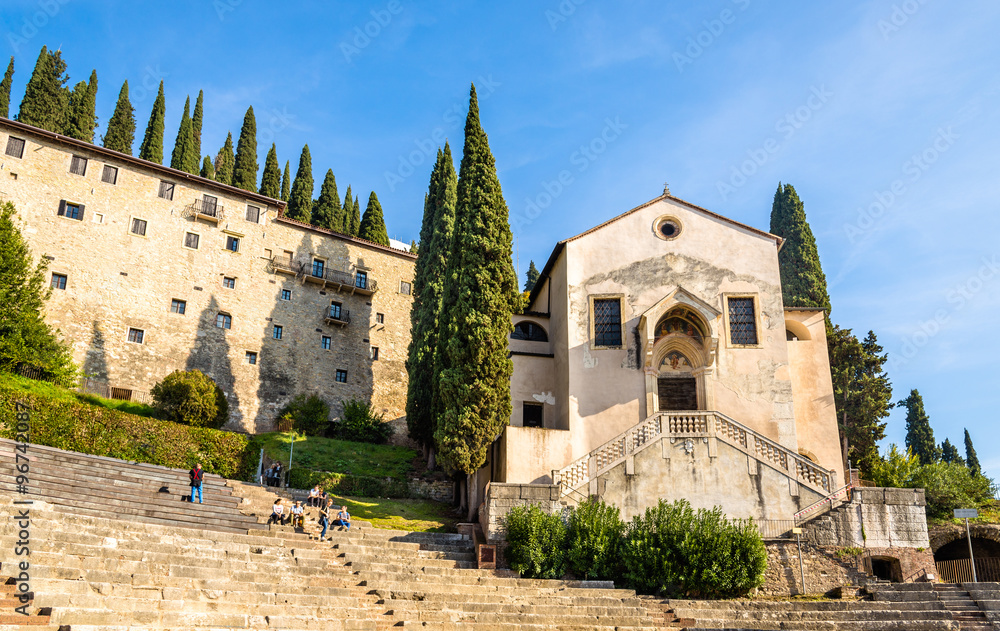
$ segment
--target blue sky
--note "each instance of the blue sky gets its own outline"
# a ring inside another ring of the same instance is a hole
[[[1000,134],[1000,4],[986,1],[890,0],[820,3],[719,0],[698,3],[576,0],[495,3],[325,2],[268,3],[251,0],[196,0],[165,3],[68,0],[5,0],[0,22],[5,50],[16,57],[12,115],[41,45],[62,48],[73,83],[98,69],[100,133],[111,114],[122,80],[129,79],[141,137],[160,78],[166,82],[168,154],[186,96],[205,90],[204,152],[215,154],[230,129],[236,136],[248,105],[257,113],[261,163],[271,140],[294,171],[302,145],[309,142],[316,181],[331,167],[343,196],[349,183],[363,203],[372,189],[381,199],[390,236],[409,242],[418,236],[422,203],[438,138],[449,137],[458,158],[469,83],[478,84],[482,114],[511,214],[521,279],[530,259],[542,266],[554,243],[660,194],[666,181],[674,195],[765,230],[777,182],[793,183],[805,204],[830,284],[834,322],[862,333],[872,328],[887,351],[897,400],[919,388],[938,440],[948,437],[962,449],[963,428],[969,428],[988,475],[1000,479],[997,413],[1000,289],[998,182]],[[889,419],[889,441],[904,442],[904,414],[897,409]]]

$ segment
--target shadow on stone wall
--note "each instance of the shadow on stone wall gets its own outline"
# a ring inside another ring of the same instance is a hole
[[[91,339],[82,368],[85,376],[103,382],[107,382],[109,378],[107,358],[105,347],[105,340],[104,335],[99,326],[98,321],[94,320],[92,324],[92,334]]]
[[[229,420],[226,427],[240,427],[243,416],[238,396],[235,390],[235,381],[230,354],[231,349],[227,337],[229,329],[217,327],[216,321],[221,309],[214,293],[210,298],[208,305],[199,316],[196,338],[187,358],[185,369],[190,371],[196,369],[211,377],[226,394],[229,405]]]

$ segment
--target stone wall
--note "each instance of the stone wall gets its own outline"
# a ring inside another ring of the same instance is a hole
[[[65,289],[54,290],[46,308],[46,318],[71,343],[74,357],[86,373],[111,386],[146,391],[173,370],[199,369],[213,377],[226,393],[232,410],[228,429],[256,432],[273,429],[275,415],[296,393],[318,394],[338,413],[343,399],[362,399],[391,420],[404,415],[407,382],[405,359],[409,342],[411,297],[401,284],[413,282],[415,256],[280,217],[285,203],[6,120],[0,120],[0,147],[6,147],[10,136],[25,140],[23,155],[0,158],[0,199],[16,203],[20,227],[35,257],[47,257],[50,274],[66,275]],[[307,270],[319,258],[326,269],[344,272],[345,283],[316,282],[306,274],[283,274],[271,259],[287,257]],[[217,220],[193,212],[207,194],[218,198]],[[357,291],[355,281],[359,273],[378,284],[375,293]],[[80,220],[58,215],[63,202],[80,205]],[[344,321],[326,321],[331,302],[340,302]],[[88,160],[82,175],[69,172],[74,155]],[[162,181],[174,185],[170,199],[160,196]],[[117,169],[113,183],[104,181],[105,167]],[[142,331],[142,343],[129,340],[129,329]],[[220,314],[228,318],[227,329],[216,326]],[[346,371],[346,381],[336,381],[336,370]],[[239,240],[235,251],[226,247],[231,239]],[[183,300],[184,313],[171,304]],[[145,222],[137,235],[135,220]],[[196,237],[197,247],[186,246]]]
[[[563,507],[560,501],[560,487],[556,485],[543,485],[509,484],[491,482],[487,487],[484,501],[479,508],[480,525],[489,544],[497,543],[504,540],[504,518],[511,509],[517,506],[538,505],[545,513],[554,514],[561,512]]]
[[[853,489],[851,501],[828,514],[811,522],[805,530],[809,541],[818,545],[867,548],[930,548],[926,518],[924,493],[923,489],[904,489],[866,487]]]

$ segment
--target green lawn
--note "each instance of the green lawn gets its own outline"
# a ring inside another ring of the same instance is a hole
[[[90,394],[80,393],[70,389],[43,381],[34,380],[8,373],[0,373],[0,388],[28,393],[58,401],[71,402],[80,402],[145,417],[155,418],[155,410],[150,406],[132,402],[108,399]]]
[[[292,467],[380,478],[404,479],[413,471],[412,462],[417,452],[404,447],[381,445],[315,437],[296,435],[292,457]],[[265,451],[271,459],[280,461],[287,466],[293,433],[274,432],[261,435]]]
[[[451,505],[428,500],[396,499],[366,498],[343,497],[330,494],[336,506],[346,505],[350,514],[356,519],[371,522],[374,527],[420,532],[455,532],[457,523],[462,521]]]

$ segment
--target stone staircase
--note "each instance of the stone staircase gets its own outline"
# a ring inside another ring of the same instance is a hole
[[[938,583],[920,583],[888,584],[868,585],[868,589],[876,602],[885,602],[897,605],[911,605],[918,604],[935,605],[950,616],[961,629],[973,631],[990,631],[1000,628],[999,620],[988,615],[988,608],[993,604],[1000,605],[1000,601],[992,598],[1000,599],[1000,585],[993,583],[942,584]]]
[[[967,591],[969,595],[977,604],[989,622],[993,624],[994,629],[1000,630],[1000,583],[996,582],[984,582],[980,583],[965,583],[960,586]]]

